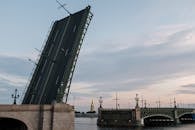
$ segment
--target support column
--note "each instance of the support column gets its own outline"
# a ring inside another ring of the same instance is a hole
[[[176,124],[180,124],[180,121],[178,115],[177,108],[174,108],[174,123]]]
[[[141,110],[139,106],[139,99],[138,94],[136,94],[135,101],[136,101],[135,112],[135,122],[136,120],[135,125],[137,126],[141,126]]]
[[[174,109],[173,113],[174,117],[174,123],[176,124],[180,124],[180,121],[178,115],[177,107],[175,97],[174,100]]]

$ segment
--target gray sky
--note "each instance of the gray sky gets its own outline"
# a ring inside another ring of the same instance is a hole
[[[179,104],[188,103],[194,103],[195,83],[195,26],[195,0],[139,0],[113,0],[65,0],[62,2],[67,3],[67,7],[72,13],[84,8],[90,3],[94,16],[84,41],[77,65],[71,89],[71,93],[69,97],[69,103],[75,105],[78,110],[84,111],[88,111],[92,98],[97,108],[98,104],[98,97],[103,96],[105,107],[114,107],[115,92],[117,92],[120,99],[119,103],[121,107],[133,107],[135,94],[138,93],[140,97],[146,99],[151,106],[156,106],[155,101],[160,100],[164,106],[169,106],[175,96]],[[0,82],[0,103],[12,103],[11,95],[16,87],[19,89],[21,94],[23,92],[34,66],[27,58],[32,58],[35,62],[40,54],[33,48],[41,49],[44,44],[53,21],[63,18],[68,15],[62,10],[57,10],[58,4],[53,0],[44,0],[40,1],[36,0],[32,1],[28,0],[21,0],[17,1],[5,1],[1,2],[0,7],[1,24],[0,25]]]

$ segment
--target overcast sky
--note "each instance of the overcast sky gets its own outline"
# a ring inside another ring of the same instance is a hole
[[[175,97],[179,105],[195,103],[195,8],[195,0],[99,0],[61,0],[72,13],[84,8],[88,5],[91,5],[94,16],[84,41],[74,75],[69,98],[69,103],[75,105],[77,110],[82,111],[88,111],[93,98],[96,109],[98,106],[98,98],[103,95],[104,107],[115,108],[115,93],[118,92],[119,103],[121,108],[134,107],[135,105],[134,98],[137,93],[141,99],[147,100],[147,104],[151,106],[157,106],[156,101],[161,100],[161,106],[171,106]],[[20,96],[24,91],[30,77],[31,73],[33,73],[34,63],[29,61],[29,58],[36,62],[40,54],[37,50],[41,50],[44,45],[51,26],[53,21],[60,19],[69,15],[64,11],[58,8],[58,4],[53,0],[19,0],[15,1],[8,0],[1,1],[0,8],[0,68],[0,104],[11,104],[13,100],[11,96],[15,88],[19,89]]]

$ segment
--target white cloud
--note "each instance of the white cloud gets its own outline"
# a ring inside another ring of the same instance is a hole
[[[87,93],[85,94],[90,93],[95,90],[91,87],[96,84],[94,83],[80,82],[73,82],[71,86],[71,91],[77,93]]]
[[[195,51],[195,27],[187,24],[174,24],[170,25],[163,25],[150,30],[151,31],[145,32],[144,33],[144,34],[135,35],[135,36],[131,35],[121,38],[119,37],[111,39],[106,39],[98,41],[97,42],[99,43],[94,44],[90,44],[85,47],[81,51],[81,55],[83,56],[87,56],[95,54],[100,54],[105,53],[105,54],[121,52],[125,50],[131,50],[129,51],[136,50],[136,49],[141,50],[138,52],[134,54],[137,55],[143,55],[147,56],[156,55],[172,55],[184,53],[191,51]]]
[[[195,48],[195,43],[194,45],[195,39],[195,27],[187,24],[174,24],[172,25],[163,25],[158,27],[152,31],[145,34],[145,36],[139,36],[138,39],[141,39],[138,44],[146,47],[151,47],[161,45],[165,45],[172,48],[170,48],[171,49],[177,48],[176,47],[182,49],[179,47],[188,47],[188,49],[190,49],[188,45],[193,45]],[[168,48],[166,48],[164,49],[168,49]]]
[[[181,86],[188,84],[194,84],[195,82],[195,74],[186,72],[187,73],[180,73],[171,75],[165,78],[152,83],[145,85],[143,83],[141,89],[128,90],[124,91],[119,91],[118,93],[119,103],[122,108],[134,107],[135,106],[135,102],[134,97],[135,99],[135,94],[139,94],[139,97],[142,101],[141,97],[149,103],[151,107],[156,107],[156,101],[160,100],[162,106],[170,106],[170,99],[173,104],[173,98],[175,97],[178,102],[185,101],[187,101],[184,103],[190,103],[194,102],[195,94],[194,96],[195,89],[185,90],[186,89]],[[115,101],[113,100],[115,97],[115,92],[110,92],[112,93],[112,97],[106,98],[108,97],[104,97],[105,108],[106,107],[114,106]],[[180,93],[176,94],[179,89]],[[186,91],[190,93],[187,94]],[[140,106],[141,104],[141,100],[140,102]],[[191,94],[191,96],[188,95]]]
[[[190,102],[193,102],[193,98],[192,98],[189,100],[187,95],[185,91],[181,91],[186,89],[181,87],[187,84],[194,84],[195,82],[195,74],[191,73],[178,73],[180,74],[176,74],[161,80],[156,81],[155,83],[147,85],[148,86],[143,87],[143,89],[139,90],[139,93],[143,94],[148,101],[153,102],[154,102],[160,98],[161,100],[162,101],[167,103],[168,104],[169,99],[176,97],[178,101],[179,100],[182,100]],[[135,91],[130,92],[132,93],[136,93],[136,89]],[[195,90],[191,88],[191,92]],[[180,91],[180,93],[177,94],[177,91]],[[195,98],[195,95],[192,96]]]
[[[24,53],[20,53],[22,54],[17,53],[13,53],[13,54],[9,52],[6,52],[2,53],[1,51],[0,56],[0,57],[15,58],[28,61],[28,59],[32,59],[31,60],[36,62],[39,58],[40,54],[41,53],[35,50],[30,52]]]
[[[183,32],[182,31],[191,29],[192,27],[188,25],[184,24],[177,24],[173,25],[165,25],[158,27],[155,31],[148,34],[147,39],[144,40],[147,40],[142,43],[146,46],[150,46],[164,44],[168,42],[169,38],[170,37],[175,34],[179,32]]]
[[[5,88],[0,88],[0,92],[4,92],[9,91]]]
[[[185,53],[190,51],[194,51],[195,49],[195,28],[187,25],[168,25],[170,26],[160,27],[159,30],[155,31],[147,36],[148,37],[142,40],[143,44],[145,47],[146,51],[143,50],[142,55],[168,55]]]
[[[0,82],[3,83],[14,86],[20,87],[24,87],[26,85],[27,81],[26,77],[18,76],[19,75],[14,75],[6,73],[4,73],[0,72]]]
[[[159,95],[164,96],[162,95],[167,95],[171,94],[169,95],[175,94],[175,91],[182,88],[180,87],[186,84],[191,84],[195,83],[195,74],[179,74],[177,75],[172,75],[172,76],[162,80],[156,81],[156,83],[152,84],[151,84],[147,87],[146,85],[147,90],[144,91],[152,92],[151,91],[151,90],[155,91]]]

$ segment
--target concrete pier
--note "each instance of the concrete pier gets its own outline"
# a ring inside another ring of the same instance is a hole
[[[58,104],[48,105],[0,105],[0,129],[7,128],[5,129],[19,130],[17,129],[24,130],[74,130],[74,111],[73,106],[71,106],[67,104],[61,103],[56,103]]]

